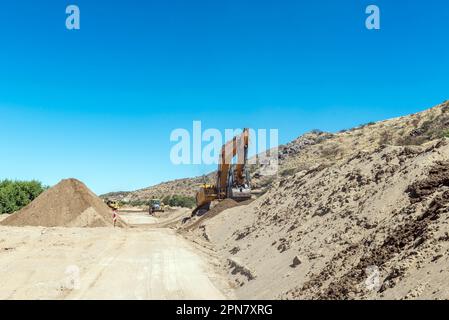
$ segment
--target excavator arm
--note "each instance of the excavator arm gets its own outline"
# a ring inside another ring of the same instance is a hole
[[[196,200],[197,206],[192,213],[192,216],[200,212],[209,210],[211,202],[215,200],[222,200],[227,198],[231,198],[237,201],[243,201],[251,198],[251,192],[249,178],[247,171],[247,162],[249,142],[249,129],[244,129],[242,133],[226,143],[222,146],[217,173],[217,181],[216,185],[212,185],[204,184],[196,194]],[[233,160],[237,155],[237,164],[232,164]]]
[[[233,184],[240,185],[245,185],[245,176],[244,171],[247,164],[247,155],[249,144],[249,129],[244,129],[241,135],[235,137],[229,141],[222,147],[217,175],[217,184],[218,194],[223,196],[225,198],[230,186],[230,179],[232,179]],[[232,161],[237,155],[237,163],[235,164],[233,172],[231,171],[232,165]]]

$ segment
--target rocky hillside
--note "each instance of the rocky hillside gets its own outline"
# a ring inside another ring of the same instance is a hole
[[[367,124],[348,130],[343,130],[335,134],[318,133],[313,133],[305,135],[292,142],[293,146],[280,147],[280,159],[285,154],[287,155],[282,163],[281,174],[286,175],[303,170],[306,170],[315,165],[320,164],[330,165],[344,159],[355,151],[369,150],[373,150],[382,145],[399,146],[420,145],[426,142],[445,137],[449,137],[449,102],[447,101],[435,107],[422,112],[398,118]]]
[[[211,182],[213,175],[212,173],[206,176],[181,179],[164,182],[154,186],[130,192],[114,192],[102,195],[101,198],[106,198],[111,200],[128,202],[137,201],[146,201],[154,198],[161,199],[168,195],[170,196],[177,195],[193,197],[200,186],[204,181]]]
[[[249,205],[231,208],[206,221],[192,232],[215,248],[229,269],[229,277],[234,282],[239,298],[326,299],[357,299],[378,298],[393,299],[432,298],[449,299],[449,272],[446,267],[449,262],[449,106],[447,102],[421,113],[371,124],[329,136],[319,141],[303,143],[301,149],[287,148],[283,166],[285,172],[280,174],[265,194]]]

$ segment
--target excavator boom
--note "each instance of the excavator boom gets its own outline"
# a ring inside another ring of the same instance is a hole
[[[247,170],[247,162],[249,142],[250,140],[249,129],[244,129],[242,133],[226,143],[222,146],[217,173],[217,181],[216,185],[210,185],[204,184],[196,194],[196,198],[197,206],[192,215],[196,214],[200,211],[205,211],[209,210],[211,202],[215,200],[222,200],[227,198],[231,198],[237,201],[243,201],[251,198],[251,191],[249,177]],[[233,164],[232,161],[237,155],[237,163]]]
[[[218,194],[224,198],[227,197],[228,188],[231,178],[236,184],[245,185],[244,169],[247,164],[247,152],[249,144],[249,129],[244,129],[241,135],[235,137],[229,141],[222,147],[217,175],[217,182]],[[231,172],[232,168],[232,161],[237,155],[237,162],[234,167],[234,172]],[[233,177],[230,177],[231,173],[233,173]]]

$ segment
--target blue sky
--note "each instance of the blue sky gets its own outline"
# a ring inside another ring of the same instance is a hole
[[[166,180],[202,174],[212,168],[201,166],[173,166],[170,161],[170,132],[176,128],[192,128],[192,120],[201,120],[204,128],[279,128],[280,142],[284,143],[311,129],[334,131],[364,123],[416,112],[449,99],[449,45],[448,36],[449,4],[446,0],[344,1],[337,0],[317,1],[174,0],[160,1],[85,1],[16,0],[0,2],[0,179],[38,179],[51,186],[63,178],[75,177],[83,181],[97,193],[140,188]],[[365,7],[373,3],[381,8],[381,31],[370,31],[365,28]],[[81,11],[81,30],[71,32],[65,28],[65,9],[68,4],[77,4]]]

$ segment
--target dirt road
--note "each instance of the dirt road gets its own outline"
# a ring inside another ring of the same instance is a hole
[[[134,226],[138,226],[149,225],[158,223],[160,219],[156,218],[157,217],[151,216],[145,212],[122,212],[121,211],[120,216],[124,222],[125,221],[128,225]]]
[[[0,299],[226,299],[232,295],[223,277],[216,272],[206,255],[196,249],[187,241],[170,229],[145,227],[125,229],[99,228],[52,228],[30,227],[0,227]],[[134,221],[148,221],[148,219],[134,217]]]
[[[146,226],[150,226],[156,228],[164,228],[176,225],[184,217],[190,215],[192,209],[182,208],[176,208],[169,211],[162,213],[155,213],[155,215],[150,215],[146,212],[138,211],[130,211],[120,212],[121,218],[129,225],[133,227]]]

